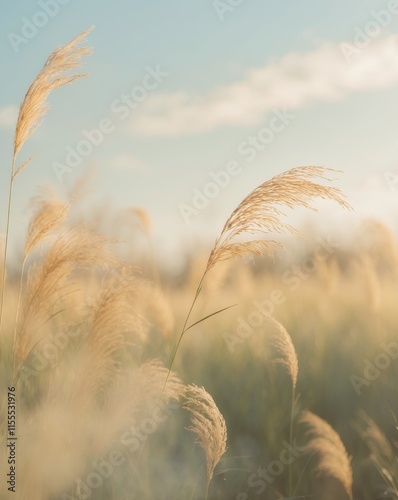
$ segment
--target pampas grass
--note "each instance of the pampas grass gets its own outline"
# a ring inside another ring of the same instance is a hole
[[[285,369],[291,380],[293,391],[295,390],[297,382],[298,372],[298,361],[297,356],[291,337],[281,323],[270,316],[266,318],[266,327],[268,339],[276,357],[273,358],[273,362],[280,365]]]
[[[264,253],[272,254],[276,249],[283,246],[277,241],[272,239],[262,240],[257,239],[240,242],[235,241],[237,237],[243,236],[287,232],[297,235],[300,234],[295,228],[283,221],[282,217],[285,215],[281,207],[286,207],[292,209],[300,206],[312,209],[311,201],[316,198],[329,199],[336,202],[345,209],[351,209],[338,188],[320,185],[314,180],[330,180],[327,175],[335,170],[318,167],[298,167],[283,173],[260,185],[245,198],[232,213],[226,222],[210,253],[207,264],[196,293],[195,300],[199,294],[204,280],[207,274],[218,262],[249,254],[260,255]],[[192,307],[188,314],[188,321]]]
[[[28,257],[32,250],[50,236],[67,218],[70,203],[62,200],[51,186],[45,186],[40,194],[32,200],[31,205],[34,211],[29,224],[26,237],[24,256],[24,261]]]
[[[291,380],[292,386],[291,409],[289,433],[289,442],[292,443],[293,437],[293,427],[295,408],[296,392],[296,388],[298,373],[298,359],[291,337],[282,324],[270,316],[266,317],[266,324],[267,336],[275,355],[273,362],[280,365],[285,369]],[[289,496],[292,496],[292,464],[289,464]]]
[[[48,98],[52,91],[72,83],[77,79],[87,75],[81,74],[67,75],[67,73],[80,67],[82,57],[90,54],[91,49],[80,46],[86,41],[86,37],[91,30],[90,28],[79,35],[66,45],[52,52],[41,70],[30,86],[20,107],[15,130],[13,154],[9,186],[6,229],[4,249],[4,253],[0,318],[0,335],[2,326],[5,290],[5,270],[7,259],[8,243],[10,227],[13,187],[15,178],[23,171],[30,162],[31,158],[26,160],[16,169],[16,163],[20,150],[29,138],[40,126],[50,106]],[[31,234],[30,242],[34,243]]]
[[[139,344],[146,331],[145,320],[135,313],[134,305],[128,305],[135,302],[133,293],[139,288],[134,282],[110,292],[106,291],[94,309],[91,320],[87,326],[88,331],[84,339],[84,344],[76,360],[77,364],[73,370],[76,383],[77,393],[73,397],[80,401],[86,402],[92,397],[106,390],[112,380],[113,374],[119,373],[122,368],[122,353],[136,344]]]
[[[87,76],[87,74],[66,75],[65,73],[79,68],[83,57],[91,54],[91,49],[86,47],[81,47],[92,28],[90,28],[80,34],[66,45],[52,52],[46,62],[43,68],[37,76],[30,86],[20,107],[15,131],[12,175],[14,179],[27,165],[26,161],[15,171],[15,161],[22,147],[32,134],[40,127],[43,119],[50,107],[48,100],[49,95],[52,91],[72,83],[79,78]]]
[[[306,452],[311,455],[315,455],[317,459],[316,471],[317,475],[334,479],[342,486],[349,499],[352,500],[352,485],[353,479],[351,465],[351,460],[340,437],[334,429],[324,420],[310,411],[304,411],[301,416],[300,421],[307,429],[306,434],[309,440],[306,446]]]
[[[227,435],[227,430],[225,420],[211,396],[203,387],[199,387],[195,385],[191,385],[186,388],[185,395],[186,403],[182,406],[192,414],[189,430],[196,434],[197,438],[196,441],[204,450],[206,459],[207,481],[207,488],[206,499],[207,499],[210,482],[213,476],[214,470],[223,455],[226,451]]]
[[[27,260],[32,251],[41,243],[45,240],[64,223],[67,217],[70,204],[59,198],[53,188],[47,186],[40,195],[33,199],[31,205],[35,209],[29,224],[26,236],[24,254],[21,269],[15,321],[13,345],[15,345],[18,324],[24,273]]]
[[[171,370],[180,344],[185,333],[192,327],[206,319],[227,309],[227,307],[213,313],[188,326],[188,322],[196,302],[201,292],[204,280],[211,269],[219,262],[227,260],[233,257],[240,257],[248,254],[261,255],[265,252],[271,254],[278,248],[283,247],[280,243],[272,239],[263,240],[255,239],[249,239],[249,241],[235,241],[239,237],[253,235],[267,235],[273,232],[289,232],[293,234],[300,234],[297,230],[283,221],[282,217],[285,215],[281,207],[292,209],[296,207],[314,208],[311,203],[314,198],[328,199],[336,202],[345,209],[351,209],[350,205],[346,202],[342,193],[338,188],[322,185],[315,181],[330,181],[326,174],[336,171],[320,167],[307,166],[292,169],[263,183],[248,195],[244,199],[232,213],[226,222],[210,253],[205,270],[201,278],[183,326],[171,359],[170,366]]]
[[[299,234],[296,229],[282,220],[284,213],[281,207],[293,208],[301,206],[307,208],[312,208],[311,200],[318,198],[333,200],[346,209],[351,209],[338,188],[320,185],[314,180],[330,180],[327,175],[335,170],[311,166],[295,168],[283,173],[260,185],[245,198],[232,213],[226,222],[210,254],[206,268],[205,274],[219,261],[249,254],[261,255],[265,253],[271,254],[282,245],[277,241],[272,239],[268,240],[256,239],[242,242],[236,241],[237,237],[247,235],[266,235],[272,233],[289,232],[293,234]]]
[[[359,414],[359,421],[356,426],[360,435],[369,449],[370,453],[370,458],[379,474],[384,480],[390,491],[394,493],[396,499],[398,496],[398,460],[393,447],[383,432],[373,419],[368,416],[363,410]]]
[[[73,289],[73,283],[71,279],[77,270],[83,271],[97,266],[101,268],[113,260],[108,248],[106,239],[87,232],[81,227],[66,230],[61,233],[49,249],[43,261],[39,264],[32,265],[28,272],[26,288],[26,297],[23,312],[23,318],[17,328],[16,344],[14,353],[17,364],[17,370],[21,366],[33,348],[46,334],[45,328],[49,315],[54,316],[62,309],[63,297],[67,289]]]

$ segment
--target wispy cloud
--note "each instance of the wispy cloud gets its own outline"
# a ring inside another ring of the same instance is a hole
[[[145,136],[173,136],[208,132],[219,127],[232,126],[249,126],[261,123],[265,115],[276,108],[298,109],[312,102],[339,100],[353,92],[386,88],[398,83],[398,35],[392,35],[383,39],[375,41],[348,63],[338,44],[325,44],[317,49],[305,53],[293,52],[265,66],[249,70],[242,81],[218,88],[203,95],[191,95],[185,92],[169,93],[158,93],[148,98],[134,115],[129,125],[131,134]]]
[[[9,105],[2,108],[0,108],[0,127],[4,128],[11,129],[15,128],[16,123],[18,114],[18,107],[13,105]]]
[[[115,170],[129,172],[139,172],[146,171],[150,168],[143,161],[129,154],[120,154],[112,159],[111,163],[111,167]]]

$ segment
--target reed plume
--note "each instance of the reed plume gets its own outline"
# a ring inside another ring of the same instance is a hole
[[[362,409],[359,413],[359,422],[355,424],[358,431],[370,451],[370,458],[378,472],[388,486],[390,491],[395,493],[395,497],[398,497],[398,484],[397,480],[398,474],[398,461],[393,447],[383,432],[373,419],[368,416]]]
[[[211,396],[203,387],[199,387],[195,385],[191,385],[186,388],[185,395],[186,403],[182,406],[192,414],[189,430],[196,434],[196,443],[202,447],[205,453],[207,470],[207,489],[212,478],[214,470],[219,461],[226,450],[227,434],[227,430],[225,420]]]
[[[136,218],[139,225],[141,229],[144,233],[148,235],[151,233],[152,223],[151,219],[148,213],[144,208],[140,207],[131,207],[128,211]]]
[[[4,251],[0,317],[0,333],[2,324],[5,290],[6,267],[10,226],[13,188],[15,178],[26,168],[30,161],[31,157],[24,161],[16,169],[16,160],[21,149],[30,136],[39,128],[50,106],[48,99],[51,92],[56,89],[72,83],[77,79],[87,75],[83,74],[65,75],[67,73],[80,67],[82,57],[90,54],[91,49],[79,46],[86,41],[86,37],[91,30],[90,28],[79,35],[66,45],[52,52],[48,58],[44,66],[30,86],[20,107],[15,130],[13,153],[9,185]]]
[[[149,323],[140,313],[136,306],[142,285],[135,277],[109,289],[104,290],[93,307],[91,316],[88,321],[82,347],[75,363],[74,374],[76,389],[72,392],[77,401],[88,401],[103,392],[112,381],[115,375],[122,373],[123,363],[123,357],[133,345],[140,345],[146,337]]]
[[[82,271],[96,267],[103,267],[113,261],[113,257],[110,255],[106,239],[100,237],[88,232],[83,227],[76,227],[63,231],[50,247],[42,262],[33,264],[29,269],[26,286],[26,295],[23,319],[18,327],[15,349],[16,360],[19,364],[23,363],[34,346],[43,339],[46,333],[45,327],[49,317],[54,316],[61,309],[66,292],[74,286],[73,277],[78,270]]]
[[[66,220],[70,205],[71,204],[59,198],[52,186],[47,185],[42,188],[42,192],[32,200],[31,205],[34,211],[28,226],[25,244],[24,261],[33,249],[47,238]]]
[[[293,390],[296,388],[298,373],[298,359],[291,337],[282,324],[269,315],[266,320],[267,335],[271,345],[277,357],[273,359],[274,363],[279,364],[283,367],[291,378]]]
[[[271,316],[267,316],[266,321],[266,326],[267,336],[271,346],[276,356],[273,358],[273,362],[282,366],[286,371],[290,378],[292,383],[291,404],[290,411],[289,442],[292,443],[293,437],[293,427],[295,414],[296,394],[296,388],[298,373],[298,358],[291,338],[284,326]],[[289,464],[289,496],[292,496],[292,464]]]
[[[17,330],[19,319],[20,307],[23,284],[23,280],[25,271],[25,266],[28,258],[33,249],[49,237],[55,230],[59,228],[66,219],[70,205],[59,198],[53,188],[46,186],[41,193],[32,200],[31,204],[34,210],[33,216],[31,218],[27,231],[24,253],[21,269],[15,320],[13,340],[13,345],[15,350]]]
[[[335,170],[310,166],[295,168],[283,173],[260,185],[245,198],[232,213],[226,222],[210,253],[204,273],[198,287],[194,303],[201,290],[203,281],[208,272],[219,262],[238,256],[243,256],[247,254],[261,255],[265,253],[272,253],[283,245],[274,239],[241,241],[235,241],[239,236],[256,235],[265,235],[275,232],[289,232],[296,235],[301,233],[281,219],[285,214],[281,207],[286,207],[292,209],[299,206],[312,209],[311,201],[316,198],[335,200],[341,206],[347,209],[351,208],[338,188],[320,185],[314,180],[331,180],[327,177],[327,173]]]
[[[56,89],[72,83],[79,78],[87,76],[87,74],[64,75],[69,71],[77,69],[81,66],[81,59],[91,53],[91,49],[87,47],[81,47],[92,28],[81,33],[66,45],[59,48],[51,53],[42,69],[30,86],[20,107],[16,127],[14,139],[13,167],[12,174],[14,178],[26,167],[27,163],[25,162],[14,172],[16,158],[22,147],[31,135],[39,128],[43,121],[43,119],[50,107],[48,100],[50,93]]]
[[[206,272],[214,266],[218,261],[225,260],[235,256],[242,256],[248,254],[262,255],[264,253],[272,253],[282,245],[275,240],[252,240],[245,242],[235,242],[237,237],[248,234],[265,235],[275,232],[289,232],[293,234],[300,234],[295,228],[283,221],[281,217],[285,215],[281,207],[285,206],[291,209],[300,206],[311,209],[311,199],[318,198],[333,200],[346,209],[350,208],[339,189],[318,184],[313,179],[328,180],[327,173],[335,170],[310,166],[296,168],[283,173],[260,185],[245,198],[232,213],[226,222],[210,254],[206,268]]]
[[[272,253],[283,246],[274,239],[263,240],[235,241],[238,237],[243,236],[287,232],[294,234],[300,234],[297,230],[282,220],[284,214],[282,206],[292,209],[299,206],[312,209],[311,201],[316,198],[333,200],[345,209],[351,209],[340,190],[336,188],[319,184],[315,180],[331,181],[326,174],[336,171],[322,167],[308,166],[295,168],[283,173],[260,185],[245,198],[232,213],[226,222],[210,253],[205,270],[199,283],[172,356],[170,365],[171,369],[181,341],[186,331],[207,318],[228,309],[228,307],[215,312],[188,326],[188,322],[196,302],[201,292],[203,284],[208,272],[219,262],[227,260],[233,257],[249,254],[261,255],[265,252]]]
[[[318,462],[316,468],[317,475],[331,478],[337,481],[343,488],[350,500],[352,500],[352,487],[353,479],[351,465],[351,460],[340,437],[334,429],[323,419],[309,411],[306,411],[301,414],[300,422],[306,426],[307,430],[306,434],[309,438],[306,448],[306,452],[311,455],[316,455]]]

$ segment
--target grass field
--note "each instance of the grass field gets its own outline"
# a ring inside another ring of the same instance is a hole
[[[34,200],[19,274],[11,273],[3,262],[0,352],[1,395],[0,412],[1,471],[10,471],[10,406],[16,406],[16,494],[9,492],[13,485],[2,477],[1,496],[30,500],[75,499],[313,499],[370,499],[398,498],[397,433],[398,318],[396,308],[398,269],[398,243],[393,233],[379,221],[367,220],[355,231],[349,244],[324,231],[305,229],[301,239],[282,217],[284,208],[311,207],[315,198],[327,198],[349,208],[341,192],[328,181],[328,170],[306,166],[265,181],[237,206],[207,254],[191,255],[185,269],[176,277],[158,267],[155,251],[123,261],[117,243],[89,225],[75,222],[70,213],[79,206],[81,186],[77,185],[69,197],[50,189],[42,190]],[[76,79],[62,73],[79,66],[81,57],[87,54],[79,38],[53,55],[26,95],[18,121],[10,192],[26,166],[18,167],[18,153],[44,115],[49,92]],[[135,211],[137,237],[148,238],[148,220],[145,212]],[[286,249],[277,249],[283,233]]]

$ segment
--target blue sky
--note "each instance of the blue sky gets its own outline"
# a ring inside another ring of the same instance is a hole
[[[398,169],[398,148],[396,137],[398,126],[398,9],[394,1],[317,2],[313,0],[269,2],[259,0],[225,1],[202,0],[161,2],[145,1],[86,2],[46,0],[41,2],[22,0],[2,7],[0,54],[2,65],[0,104],[0,137],[3,165],[0,169],[2,232],[16,110],[28,87],[53,49],[64,44],[91,25],[95,25],[87,43],[94,48],[94,54],[85,60],[84,69],[92,75],[56,92],[50,98],[52,106],[43,125],[22,150],[20,160],[35,152],[35,159],[15,182],[13,221],[15,246],[27,223],[26,202],[43,182],[53,182],[62,189],[93,165],[97,170],[95,185],[97,203],[106,201],[118,208],[137,206],[145,208],[151,216],[157,241],[167,252],[175,252],[181,241],[186,243],[205,233],[212,240],[231,211],[249,191],[268,178],[290,168],[302,165],[322,165],[343,170],[337,184],[347,192],[357,213],[382,217],[396,226],[398,183],[393,184]],[[67,148],[75,149],[85,137],[84,131],[98,128],[101,120],[111,120],[112,130],[72,172],[56,177],[54,162],[65,164]],[[209,185],[218,171],[225,170],[231,162],[237,165],[227,184],[200,209],[194,207],[193,200],[198,191],[213,193]],[[15,42],[28,23],[44,24],[25,42]],[[120,102],[127,94],[133,104],[124,120]],[[244,153],[253,137],[262,148],[251,155]],[[348,216],[337,211],[332,215],[340,224]],[[349,43],[354,52],[343,52],[341,43]],[[359,32],[365,34],[365,41],[354,41]],[[151,87],[140,94],[144,81]],[[42,13],[51,8],[53,18]],[[268,131],[272,123],[276,127],[271,136]],[[328,205],[322,218],[333,209]],[[187,217],[186,206],[194,208]],[[390,12],[379,17],[380,10]]]

